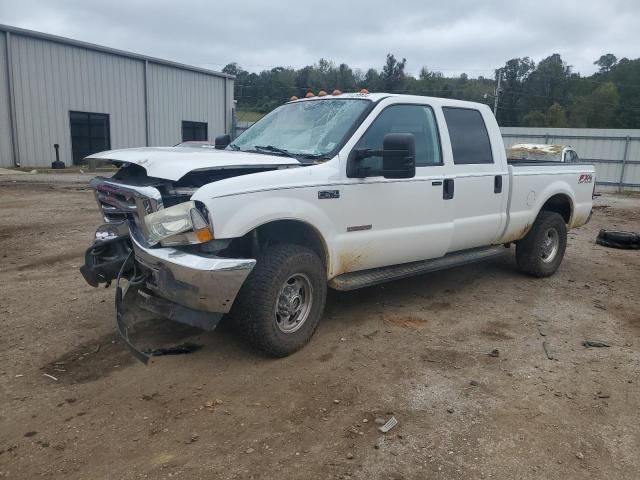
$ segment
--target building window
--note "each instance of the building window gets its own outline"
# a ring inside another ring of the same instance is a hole
[[[453,153],[454,164],[458,165],[463,164],[490,164],[494,163],[489,136],[481,113],[477,110],[465,108],[443,107],[443,111],[449,132],[450,139]]]
[[[70,126],[72,145],[72,155],[74,164],[80,164],[84,163],[84,158],[89,155],[110,149],[110,127],[108,114],[70,111]]]
[[[193,141],[208,141],[208,127],[207,123],[200,122],[186,121],[182,121],[182,142]]]

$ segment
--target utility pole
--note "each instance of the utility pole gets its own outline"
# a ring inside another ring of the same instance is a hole
[[[498,69],[496,75],[497,73],[497,83],[494,94],[494,116],[497,116],[497,113],[499,97],[501,89],[501,85],[502,69]]]

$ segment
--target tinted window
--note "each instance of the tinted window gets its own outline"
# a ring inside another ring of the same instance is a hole
[[[440,145],[436,121],[432,110],[429,106],[410,105],[395,105],[387,108],[377,117],[357,144],[356,148],[382,149],[384,136],[389,133],[410,133],[414,135],[416,151],[416,166],[441,165],[441,159]],[[377,170],[382,169],[382,157],[370,157],[362,161],[364,166]]]
[[[444,114],[449,132],[455,164],[488,164],[493,163],[492,151],[488,133],[480,112],[472,109],[443,107]]]

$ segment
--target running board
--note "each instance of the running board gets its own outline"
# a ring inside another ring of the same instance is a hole
[[[390,281],[414,276],[490,259],[504,254],[507,250],[503,245],[485,248],[473,249],[448,254],[440,258],[384,267],[342,274],[330,280],[329,286],[337,290],[346,291],[372,286]]]

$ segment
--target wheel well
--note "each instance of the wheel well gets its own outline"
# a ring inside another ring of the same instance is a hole
[[[304,222],[296,220],[279,220],[264,224],[250,231],[242,237],[234,239],[229,249],[229,254],[238,255],[249,258],[256,258],[260,250],[276,243],[291,243],[307,247],[317,253],[324,265],[328,265],[328,251],[323,238],[319,232],[312,226]]]
[[[561,215],[567,225],[570,224],[571,219],[572,215],[572,203],[569,197],[563,194],[556,194],[547,200],[542,207],[540,211],[549,211],[557,213]]]

